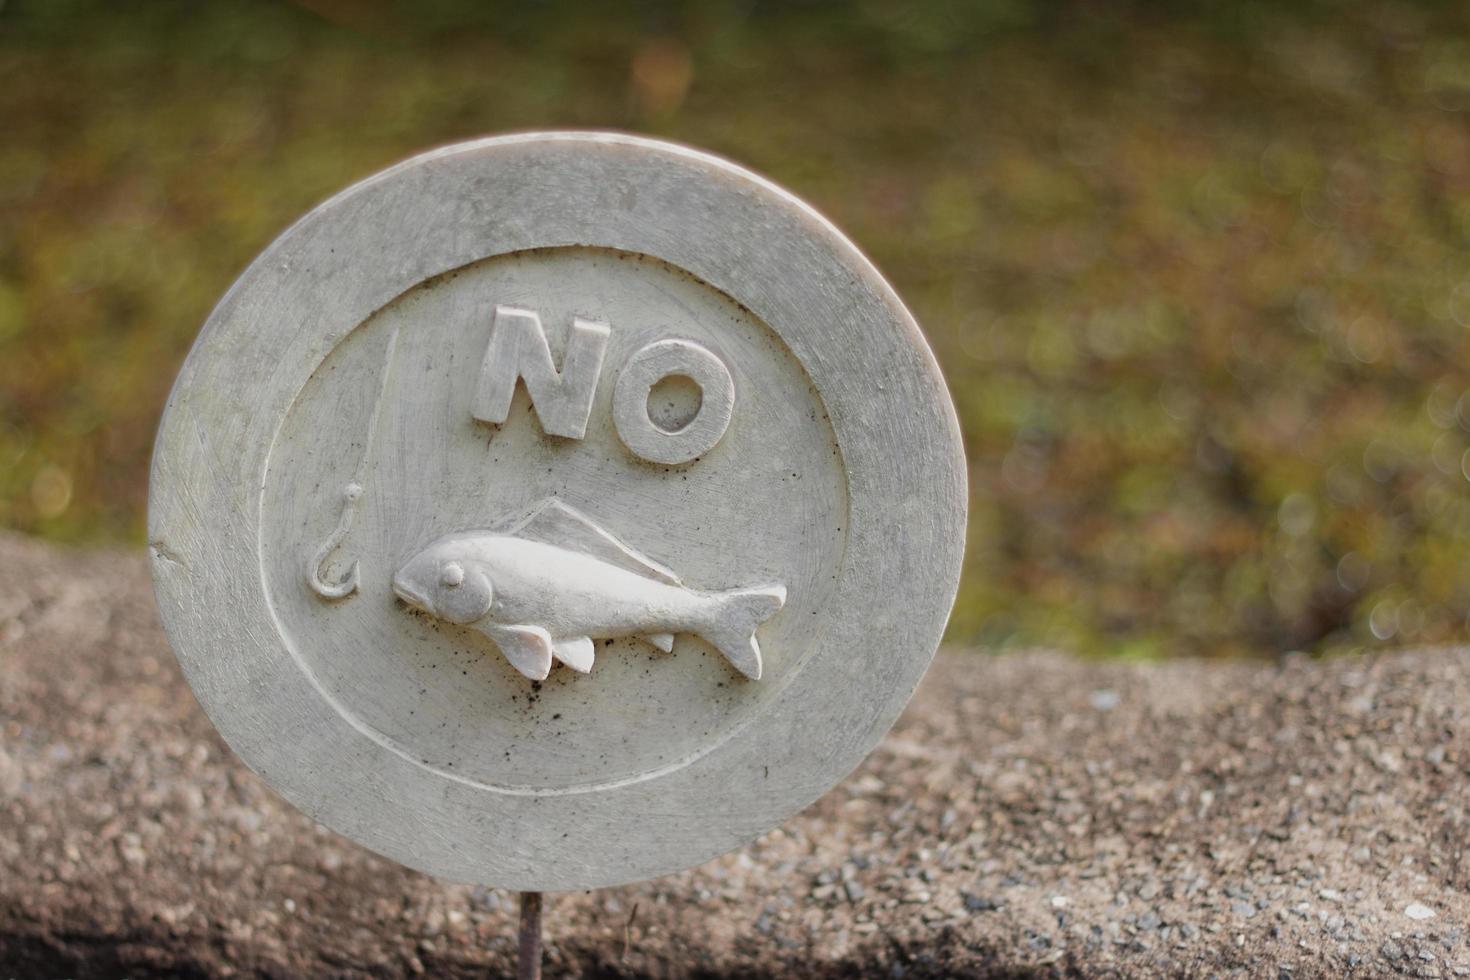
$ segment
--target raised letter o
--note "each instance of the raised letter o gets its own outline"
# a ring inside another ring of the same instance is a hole
[[[634,454],[650,462],[666,464],[686,463],[704,454],[722,439],[732,417],[735,395],[733,379],[724,363],[706,348],[690,340],[668,339],[647,344],[628,358],[616,383],[613,400],[613,419],[619,437]],[[648,397],[654,385],[669,376],[689,377],[701,390],[701,404],[693,418],[678,430],[668,431],[655,424],[648,413]]]

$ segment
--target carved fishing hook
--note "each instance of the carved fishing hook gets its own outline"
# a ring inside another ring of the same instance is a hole
[[[383,403],[387,395],[398,335],[396,327],[390,334],[385,351],[379,391],[369,418],[366,441],[353,479],[344,486],[342,507],[336,527],[312,557],[308,565],[307,576],[309,587],[322,598],[334,601],[348,597],[358,589],[360,578],[358,561],[354,560],[341,580],[335,583],[328,581],[325,574],[328,559],[335,552],[351,529],[363,491],[372,450],[375,441]]]
[[[310,587],[321,597],[334,600],[344,598],[357,590],[359,583],[359,562],[354,560],[343,578],[335,585],[325,579],[326,563],[331,554],[336,550],[350,530],[354,519],[357,505],[363,489],[359,483],[351,482],[344,487],[342,508],[336,528],[314,555],[308,566],[308,576]]]

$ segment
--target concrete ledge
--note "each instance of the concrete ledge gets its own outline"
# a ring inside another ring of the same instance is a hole
[[[1091,664],[1051,653],[993,658],[956,650],[942,655],[898,728],[858,772],[824,800],[744,851],[677,877],[606,892],[552,896],[547,909],[549,976],[848,976],[1051,975],[1470,976],[1470,791],[1470,650],[1401,652],[1365,660],[1289,660],[1283,664]],[[514,896],[439,883],[400,869],[317,827],[277,799],[224,749],[185,688],[157,626],[143,558],[133,553],[65,551],[22,538],[0,536],[0,976],[480,976],[512,970]]]

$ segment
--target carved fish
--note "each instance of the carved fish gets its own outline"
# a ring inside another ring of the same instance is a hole
[[[570,507],[551,498],[502,529],[466,530],[442,537],[407,561],[392,578],[393,592],[409,606],[445,621],[473,628],[489,637],[517,670],[533,680],[545,680],[555,659],[584,674],[592,669],[594,658],[593,638],[641,637],[665,652],[671,651],[675,633],[690,633],[704,638],[744,675],[758,681],[763,667],[755,629],[785,605],[786,588],[779,584],[711,592],[686,588],[670,570],[633,550]]]

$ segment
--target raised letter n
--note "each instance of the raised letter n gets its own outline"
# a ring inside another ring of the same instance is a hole
[[[584,437],[610,332],[608,325],[575,317],[569,332],[561,371],[557,372],[540,318],[534,311],[500,304],[496,306],[490,337],[470,411],[475,419],[501,425],[507,420],[517,380],[522,378],[546,434],[575,439]]]

